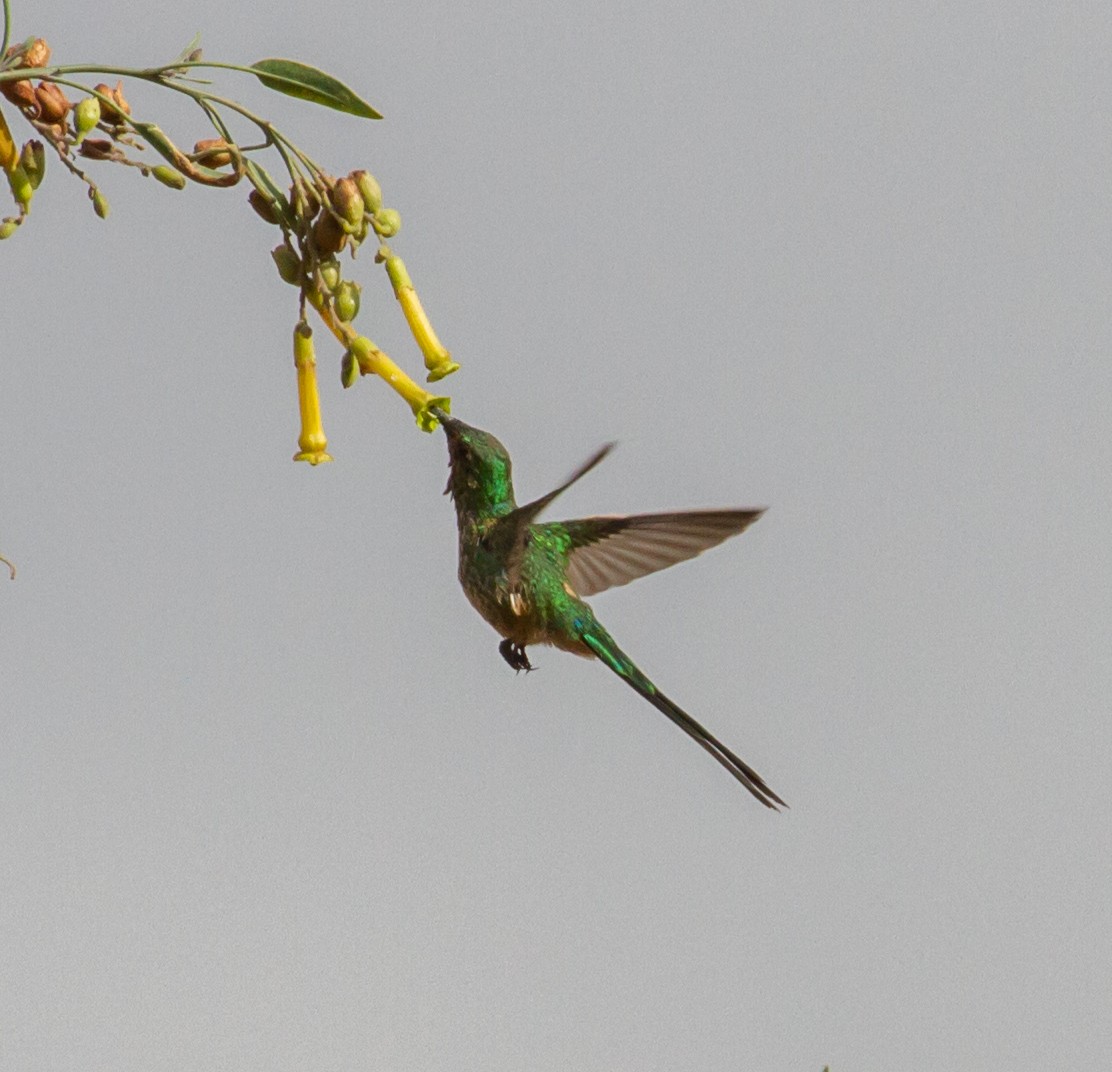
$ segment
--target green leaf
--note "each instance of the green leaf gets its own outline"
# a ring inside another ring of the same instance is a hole
[[[266,87],[282,93],[364,118],[381,119],[382,115],[335,78],[318,69],[296,61],[277,58],[267,58],[252,64],[251,69]]]

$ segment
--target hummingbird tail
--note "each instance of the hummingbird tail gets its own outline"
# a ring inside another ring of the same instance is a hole
[[[708,752],[761,803],[774,810],[778,810],[778,806],[787,807],[786,803],[768,787],[760,775],[665,695],[646,677],[626,654],[607,636],[607,641],[586,633],[582,638],[600,660],[637,692],[663,713]]]

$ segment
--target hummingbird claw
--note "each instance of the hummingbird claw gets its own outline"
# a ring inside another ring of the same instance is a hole
[[[499,645],[499,652],[507,663],[517,672],[524,670],[528,673],[535,669],[528,658],[524,646],[516,644],[505,638]]]

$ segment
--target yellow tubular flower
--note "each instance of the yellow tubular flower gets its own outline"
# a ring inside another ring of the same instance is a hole
[[[345,349],[349,350],[363,375],[374,374],[383,379],[409,404],[421,429],[427,432],[433,432],[439,424],[430,410],[437,408],[450,413],[450,399],[442,396],[434,396],[422,388],[403,372],[396,363],[367,337],[357,335],[351,326],[338,320],[317,290],[306,290],[307,297],[326,325]]]
[[[458,370],[459,364],[452,361],[449,351],[441,344],[432,327],[400,257],[391,253],[384,257],[385,267],[412,334],[424,357],[426,367],[429,371],[427,378],[429,382],[434,382]]]
[[[0,112],[0,167],[6,172],[12,171],[19,162],[20,154],[11,135],[10,131],[2,112]]]
[[[298,395],[301,429],[298,444],[300,449],[292,460],[308,461],[312,466],[333,460],[326,452],[327,442],[322,423],[314,352],[311,329],[302,321],[294,329],[294,359],[297,375]]]

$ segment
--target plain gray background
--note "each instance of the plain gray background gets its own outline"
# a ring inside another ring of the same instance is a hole
[[[387,115],[374,125],[270,94],[247,78],[220,77],[335,171],[370,167],[405,222],[395,242],[461,372],[444,383],[458,415],[499,435],[513,452],[520,495],[543,494],[607,439],[622,449],[560,502],[556,516],[722,505],[771,505],[759,526],[704,558],[596,599],[598,615],[659,684],[759,769],[793,810],[768,814],[684,736],[599,665],[538,649],[539,673],[515,678],[458,588],[443,435],[421,435],[401,401],[371,378],[341,392],[338,348],[318,338],[331,467],[295,466],[296,408],[290,341],[296,303],[267,256],[276,239],[234,191],[169,191],[118,167],[94,169],[114,210],[105,223],[55,162],[21,233],[3,246],[2,551],[19,565],[18,582],[0,584],[0,1067],[15,1072],[193,1070],[816,1070],[1101,1068],[1112,1046],[1112,775],[1109,510],[1112,250],[1111,17],[1107,4],[353,4],[16,4],[16,36],[46,35],[58,60],[143,65],[172,58],[199,28],[209,59],[300,58],[341,76]],[[354,270],[366,286],[360,326],[413,373],[421,364],[369,249]],[[208,134],[198,114],[137,87],[134,110],[187,145]]]

